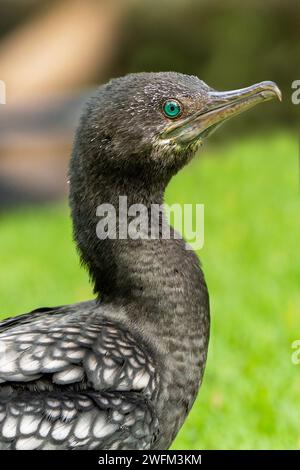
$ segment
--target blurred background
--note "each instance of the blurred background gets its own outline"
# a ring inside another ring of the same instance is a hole
[[[0,106],[0,318],[32,310],[39,306],[50,306],[84,300],[92,296],[86,273],[80,268],[72,239],[67,201],[67,167],[74,133],[83,103],[96,87],[110,78],[131,72],[173,70],[196,75],[218,90],[239,88],[263,80],[275,80],[283,91],[284,101],[265,104],[223,126],[211,139],[197,159],[172,181],[167,191],[167,203],[205,203],[205,245],[200,254],[211,295],[212,333],[206,374],[198,400],[174,445],[178,449],[300,448],[300,367],[291,363],[291,343],[300,337],[300,291],[298,138],[300,106],[291,103],[291,83],[299,78],[300,35],[299,30],[300,5],[298,1],[258,0],[105,0],[0,0],[0,79],[6,83],[6,104]]]

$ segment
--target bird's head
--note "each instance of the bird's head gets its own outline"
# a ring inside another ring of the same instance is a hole
[[[243,89],[221,92],[212,89],[197,77],[173,72],[163,72],[159,73],[139,73],[112,80],[98,90],[97,94],[90,101],[84,114],[79,132],[81,139],[93,149],[99,165],[104,169],[121,172],[124,176],[128,173],[142,178],[151,176],[168,179],[189,161],[202,143],[221,123],[263,101],[269,100],[275,97],[281,99],[281,92],[275,83],[268,81],[262,82]]]

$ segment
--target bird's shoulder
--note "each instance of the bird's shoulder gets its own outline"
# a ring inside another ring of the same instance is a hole
[[[141,391],[148,396],[152,395],[156,386],[155,361],[146,344],[134,335],[123,322],[109,317],[109,311],[92,301],[73,305],[54,308],[44,308],[0,322],[0,382],[23,382],[28,383],[39,380],[45,375],[51,378],[51,383],[59,385],[78,384],[82,387],[90,387],[94,390],[117,390],[124,391],[128,390]]]
[[[130,331],[122,321],[109,318],[109,310],[93,302],[39,310],[0,322],[0,449],[150,449],[159,434],[158,422],[154,405],[157,394],[157,379],[154,359],[145,344]]]

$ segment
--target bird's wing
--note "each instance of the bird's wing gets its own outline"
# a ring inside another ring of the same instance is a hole
[[[158,432],[156,416],[151,404],[157,392],[157,381],[153,359],[145,347],[138,345],[134,336],[121,325],[104,317],[99,311],[63,307],[56,310],[38,311],[0,323],[0,448],[33,449],[65,448],[69,449],[78,448],[117,449],[150,448]]]

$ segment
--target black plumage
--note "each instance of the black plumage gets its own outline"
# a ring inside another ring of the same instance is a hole
[[[143,203],[149,216],[153,204],[162,205],[165,188],[172,176],[191,159],[202,141],[220,122],[264,99],[269,99],[280,92],[272,82],[266,82],[237,92],[217,93],[197,78],[175,73],[144,73],[113,80],[100,88],[95,96],[88,103],[76,135],[70,167],[70,203],[74,227],[74,236],[82,261],[87,267],[95,287],[96,300],[62,307],[39,310],[0,322],[0,449],[164,449],[170,446],[193,404],[204,373],[209,337],[209,299],[204,277],[197,257],[171,229],[171,238],[163,239],[162,232],[167,223],[165,216],[160,211],[158,236],[151,239],[99,239],[96,232],[97,225],[96,208],[103,203],[119,206],[119,196],[127,195],[127,205]],[[170,98],[180,105],[180,114],[174,118],[166,115],[163,105]],[[117,216],[118,232],[129,221]],[[147,217],[146,232],[150,230]]]

